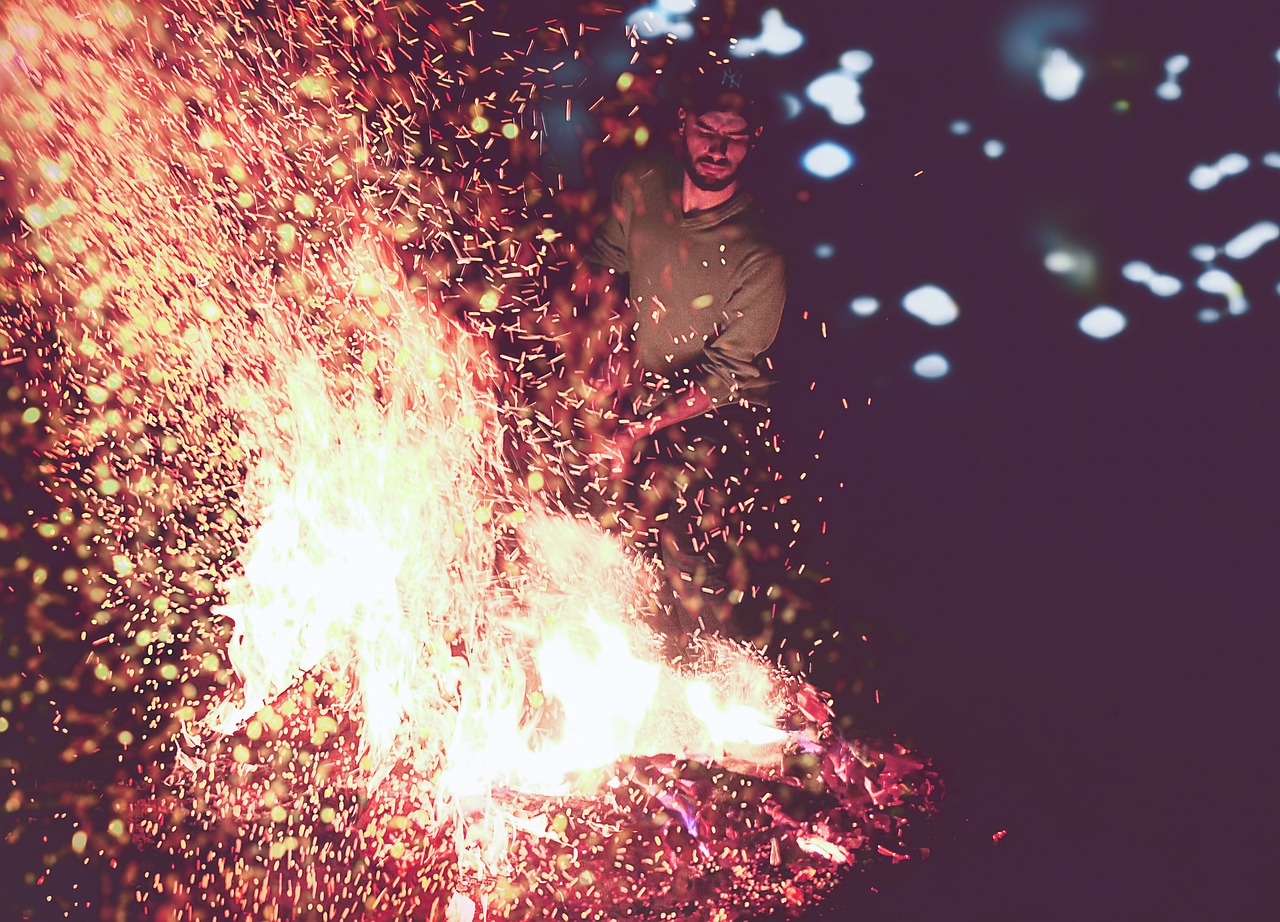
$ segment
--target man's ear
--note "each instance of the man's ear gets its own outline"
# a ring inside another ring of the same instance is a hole
[[[677,113],[679,132],[683,136],[685,128],[685,122],[687,118],[687,112],[683,106],[679,106],[677,109]]]
[[[751,140],[752,147],[756,145],[760,139],[764,131],[764,126],[757,126],[752,133]]]

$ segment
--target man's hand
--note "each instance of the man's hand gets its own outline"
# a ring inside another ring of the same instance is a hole
[[[592,441],[590,453],[591,458],[607,465],[614,476],[623,477],[630,473],[634,463],[636,441],[649,434],[646,426],[642,423],[623,423],[611,436],[596,436]]]
[[[606,409],[613,403],[616,395],[628,393],[632,386],[634,370],[634,360],[630,352],[624,348],[618,348],[607,355],[596,367],[586,382],[589,391],[586,397],[589,405],[596,410]]]

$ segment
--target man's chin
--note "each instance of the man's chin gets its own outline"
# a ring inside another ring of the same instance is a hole
[[[708,175],[699,170],[688,171],[690,178],[695,186],[703,191],[712,192],[722,191],[730,186],[736,178],[735,172],[717,173],[713,175]]]

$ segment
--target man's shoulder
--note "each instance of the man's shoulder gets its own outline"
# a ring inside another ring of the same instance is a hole
[[[673,158],[654,155],[638,155],[626,161],[618,170],[616,180],[619,185],[639,185],[666,188],[671,186],[679,166],[678,162]]]

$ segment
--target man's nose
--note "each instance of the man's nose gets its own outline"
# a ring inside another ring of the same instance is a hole
[[[713,153],[724,154],[727,152],[728,142],[728,138],[718,137],[713,137],[710,145],[710,149]]]

